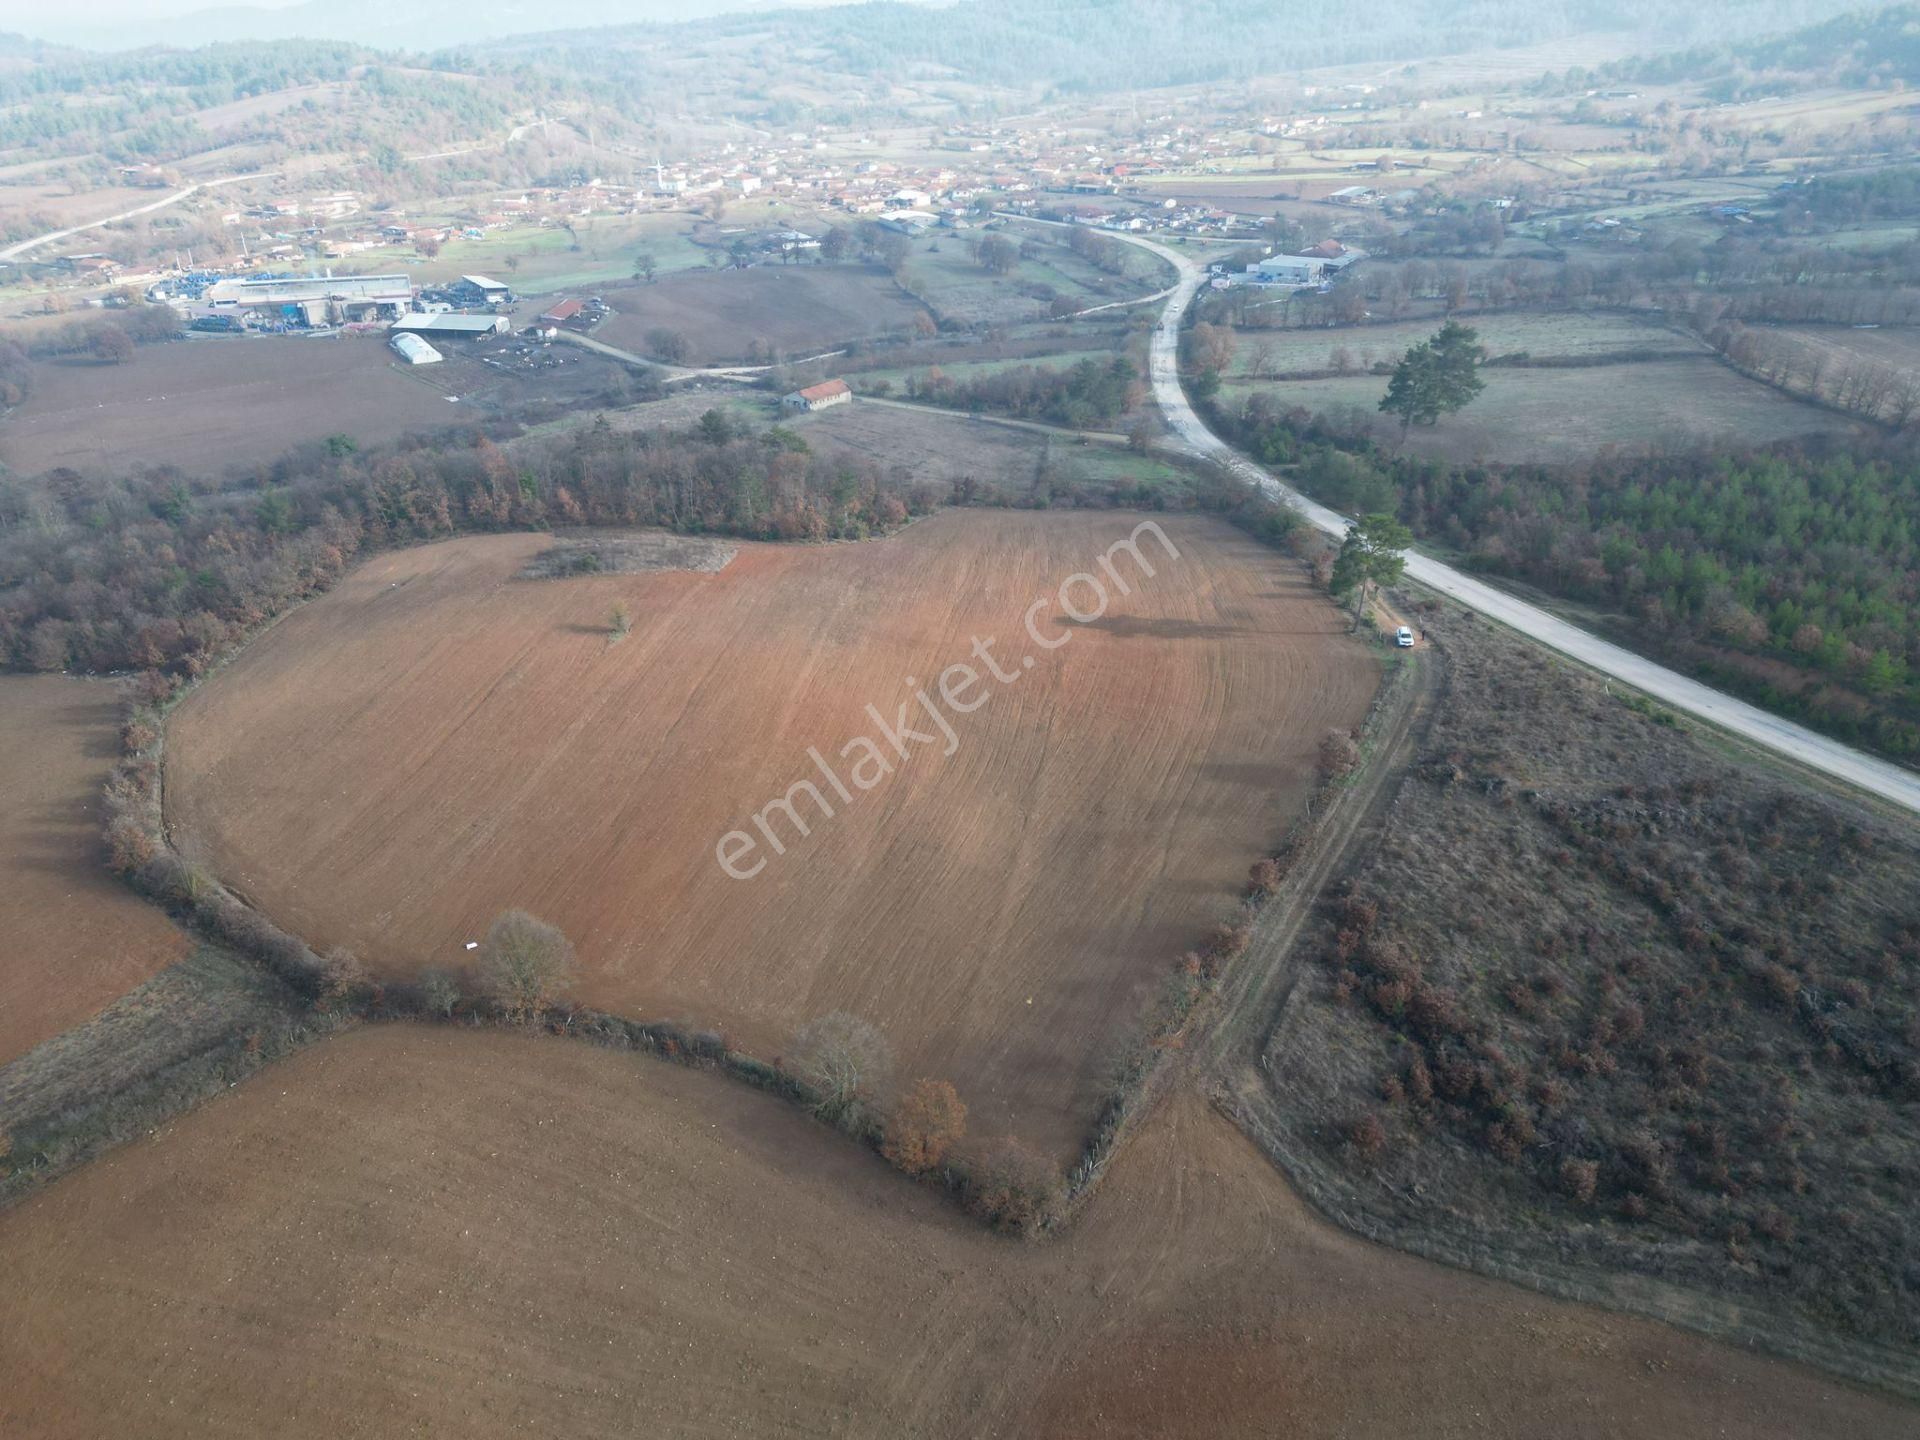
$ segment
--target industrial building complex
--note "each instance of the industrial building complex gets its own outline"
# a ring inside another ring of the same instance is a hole
[[[220,279],[205,288],[199,300],[212,311],[229,308],[308,326],[392,320],[412,309],[415,287],[406,275],[326,276]]]

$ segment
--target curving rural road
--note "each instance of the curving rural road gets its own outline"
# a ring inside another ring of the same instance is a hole
[[[1920,814],[1920,776],[1723,693],[1581,629],[1537,607],[1414,550],[1407,555],[1407,574],[1411,579],[1677,709],[1740,736],[1794,762],[1853,785]],[[1331,535],[1344,535],[1349,523],[1345,516],[1314,502],[1236,452],[1204,425],[1186,398],[1178,377],[1178,341],[1183,315],[1206,278],[1194,261],[1165,245],[1121,232],[1116,237],[1150,250],[1173,265],[1180,277],[1163,311],[1151,342],[1151,383],[1177,443],[1192,454],[1224,464],[1243,479],[1298,509],[1314,526]]]
[[[189,185],[156,200],[98,219],[45,233],[0,249],[0,261],[10,261],[40,246],[168,207],[206,190],[247,180],[269,178],[279,172],[265,171],[223,177]]]

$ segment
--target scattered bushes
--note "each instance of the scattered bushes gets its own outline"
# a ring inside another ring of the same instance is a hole
[[[966,1167],[965,1198],[969,1212],[997,1228],[1031,1239],[1063,1214],[1065,1190],[1058,1166],[1017,1140],[1008,1138],[997,1141],[970,1158]]]
[[[1730,762],[1683,732],[1645,722],[1596,681],[1531,654],[1518,641],[1439,613],[1431,622],[1450,673],[1371,856],[1325,895],[1305,943],[1324,959],[1325,983],[1296,988],[1286,1045],[1266,1052],[1274,1083],[1289,1100],[1280,1132],[1289,1151],[1318,1150],[1344,1197],[1399,1236],[1457,1245],[1463,1236],[1526,1230],[1506,1260],[1619,1267],[1731,1295],[1754,1312],[1786,1311],[1829,1332],[1912,1346],[1920,1335],[1920,1262],[1902,1207],[1920,1177],[1920,994],[1904,978],[1920,960],[1919,846],[1865,809]],[[1384,1144],[1355,1128],[1362,1109],[1380,1119]]]
[[[950,1082],[922,1079],[903,1097],[888,1120],[881,1154],[908,1175],[921,1176],[940,1167],[966,1132],[967,1109]]]
[[[1356,1154],[1364,1160],[1373,1160],[1386,1148],[1388,1139],[1386,1129],[1378,1114],[1370,1110],[1363,1113],[1350,1123],[1347,1130],[1347,1139]]]
[[[956,381],[935,366],[924,374],[910,374],[904,385],[907,396],[950,408],[1040,419],[1067,426],[1084,427],[1110,421],[1144,401],[1146,391],[1136,365],[1122,355],[1104,363],[1088,358],[1064,368],[1022,365]]]
[[[1322,739],[1318,752],[1318,767],[1322,775],[1329,779],[1341,779],[1352,773],[1360,764],[1361,754],[1359,744],[1349,732],[1336,729],[1329,731]]]

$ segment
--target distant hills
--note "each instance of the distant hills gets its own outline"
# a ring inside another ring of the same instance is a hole
[[[27,27],[34,37],[91,48],[192,47],[220,41],[331,40],[414,53],[472,48],[521,36],[586,51],[659,37],[663,26],[699,21],[699,35],[775,32],[783,47],[823,50],[831,70],[877,76],[900,66],[931,67],[989,83],[1107,89],[1195,82],[1375,60],[1388,61],[1528,45],[1590,32],[1627,33],[1651,51],[1724,44],[1806,27],[1858,7],[1847,0],[1720,0],[1690,7],[1663,0],[1373,0],[1363,5],[1294,6],[1256,0],[963,0],[956,3],[809,4],[806,0],[492,0],[306,0],[288,7],[230,6],[203,9],[173,20],[106,24],[83,8],[61,14],[48,5]]]
[[[1247,0],[965,0],[943,7],[883,2],[726,15],[689,27],[627,27],[503,39],[487,49],[576,56],[581,66],[608,74],[635,49],[672,59],[709,47],[735,58],[756,48],[760,60],[780,67],[800,59],[826,73],[886,79],[943,75],[980,84],[1095,92],[1233,80],[1355,63],[1395,63],[1430,57],[1522,47],[1594,33],[1626,38],[1638,52],[1651,55],[1782,35],[1857,9],[1857,0],[1717,0],[1705,5],[1675,5],[1669,0],[1372,0],[1364,5],[1302,7]]]
[[[1714,81],[1717,98],[1735,100],[1775,91],[1781,75],[1812,76],[1837,86],[1920,81],[1920,5],[1904,5],[1855,11],[1787,33],[1750,39],[1722,36],[1719,43],[1654,57],[1642,57],[1605,67],[1605,73],[1652,82],[1681,78]]]
[[[301,38],[346,41],[383,50],[432,51],[526,33],[644,23],[670,23],[706,19],[726,13],[775,7],[766,0],[401,0],[306,0],[290,6],[224,5],[195,10],[176,18],[108,23],[85,7],[62,13],[49,4],[20,26],[33,38],[91,49],[122,50],[153,46],[192,47],[225,41],[271,41]],[[809,0],[780,0],[779,9],[802,7]]]

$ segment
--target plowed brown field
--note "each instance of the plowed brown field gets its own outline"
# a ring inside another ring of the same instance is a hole
[[[1884,1440],[1914,1434],[1915,1410],[1653,1324],[1558,1302],[1369,1245],[1317,1222],[1230,1124],[1186,1095],[1166,1104],[1121,1156],[1082,1220],[1058,1243],[1035,1247],[990,1238],[866,1154],[773,1099],[695,1072],[551,1039],[394,1026],[349,1033],[295,1057],[141,1144],[116,1152],[0,1217],[0,1434],[47,1440],[190,1437],[614,1436],[1081,1437],[1395,1437]]]
[[[981,512],[945,514],[880,543],[814,547],[747,546],[721,574],[665,573],[532,583],[515,574],[547,542],[532,536],[464,540],[378,558],[266,635],[179,710],[169,736],[169,820],[185,848],[317,946],[347,944],[390,973],[459,962],[499,909],[521,905],[564,927],[583,957],[580,999],[603,1008],[719,1026],[756,1053],[776,1054],[799,1022],[841,1008],[866,1016],[887,1032],[904,1073],[952,1078],[986,1130],[1011,1130],[1063,1153],[1079,1143],[1113,1054],[1175,956],[1230,910],[1249,861],[1282,833],[1302,802],[1319,737],[1360,717],[1375,686],[1377,667],[1291,566],[1214,520],[1166,518],[1177,561],[1144,537],[1156,569],[1094,625],[1064,629],[1054,598],[1034,614],[1042,636],[1073,638],[1051,654],[1025,636],[1022,615],[1132,531],[1138,516]],[[806,752],[879,736],[868,703],[894,724],[911,675],[929,686],[980,637],[1015,680],[971,692],[985,706],[956,720],[957,753],[920,744],[875,788],[836,808],[804,841],[773,816],[791,846],[750,881],[727,877],[715,843],[815,769]],[[609,646],[605,619],[616,598],[631,606],[635,633]]]
[[[480,418],[447,397],[465,394],[490,378],[480,365],[462,360],[427,372],[396,363],[390,350],[376,339],[253,338],[190,341],[142,347],[125,365],[104,365],[76,358],[37,365],[31,394],[0,426],[0,460],[23,474],[59,466],[116,472],[138,464],[173,464],[194,472],[218,474],[229,466],[263,463],[306,441],[342,432],[366,445],[391,440],[411,430],[430,431],[473,422]]]
[[[653,330],[677,331],[687,342],[689,363],[748,362],[756,341],[796,358],[838,348],[851,341],[908,329],[925,311],[878,266],[835,265],[831,266],[762,266],[745,270],[693,271],[662,276],[655,284],[619,284],[597,287],[615,312],[595,332],[599,339],[622,348],[646,353]]]
[[[185,953],[185,939],[162,914],[113,880],[102,864],[99,792],[117,753],[118,703],[114,685],[59,676],[0,677],[0,937],[0,1066],[89,1017]]]

